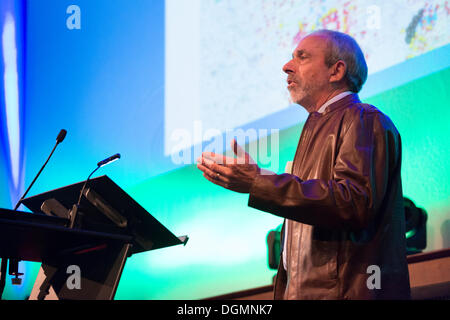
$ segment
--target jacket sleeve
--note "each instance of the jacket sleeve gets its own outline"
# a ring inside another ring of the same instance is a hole
[[[248,205],[254,208],[303,223],[328,228],[337,228],[359,230],[367,227],[378,211],[382,203],[387,190],[391,173],[400,161],[400,143],[398,134],[389,119],[379,112],[369,112],[362,110],[354,118],[344,135],[333,168],[333,177],[329,180],[316,179],[303,181],[295,175],[286,174],[267,176],[261,175],[256,178],[251,188]]]

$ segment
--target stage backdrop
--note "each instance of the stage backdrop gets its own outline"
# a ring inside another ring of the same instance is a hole
[[[196,168],[195,160],[202,150],[226,152],[230,138],[236,136],[262,167],[281,173],[292,158],[307,114],[301,107],[290,102],[282,69],[301,37],[311,31],[324,28],[342,31],[355,37],[365,53],[369,69],[369,78],[360,96],[364,102],[374,104],[394,121],[402,137],[404,194],[429,213],[427,251],[450,246],[449,133],[450,99],[447,87],[450,79],[449,3],[444,0],[361,1],[159,0],[58,0],[1,0],[0,7],[1,60],[0,133],[0,207],[11,208],[44,162],[60,129],[65,128],[68,133],[29,195],[35,194],[84,180],[100,160],[119,152],[122,159],[97,171],[99,175],[106,174],[177,235],[190,235],[189,244],[131,256],[127,263],[115,298],[122,299],[196,299],[270,284],[275,271],[268,269],[266,235],[283,221],[279,218],[247,207],[248,196],[227,191],[207,182]],[[20,271],[25,272],[24,284],[14,287],[8,282],[4,297],[11,299],[25,299],[29,294],[40,264],[21,262]]]

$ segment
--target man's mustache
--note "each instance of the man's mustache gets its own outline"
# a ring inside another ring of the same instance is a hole
[[[297,84],[301,83],[294,77],[288,77],[287,80],[288,85],[292,83],[293,82]]]

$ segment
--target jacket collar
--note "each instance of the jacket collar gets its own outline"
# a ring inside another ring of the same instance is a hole
[[[322,113],[325,111],[328,106],[337,101],[352,93],[351,91],[346,91],[338,94],[324,103],[317,111],[317,112]]]
[[[346,96],[341,99],[330,104],[323,113],[323,115],[328,114],[338,109],[340,109],[348,106],[349,105],[357,103],[361,103],[360,98],[359,100],[358,94],[354,93],[351,94]]]

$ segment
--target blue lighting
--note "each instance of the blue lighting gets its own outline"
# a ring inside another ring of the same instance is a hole
[[[4,67],[4,73],[3,77],[4,81],[4,88],[7,130],[9,143],[9,153],[11,165],[12,182],[13,182],[14,189],[18,189],[19,184],[20,156],[20,122],[19,99],[18,74],[17,67],[17,54],[15,21],[11,13],[7,12],[2,31],[2,51]]]

